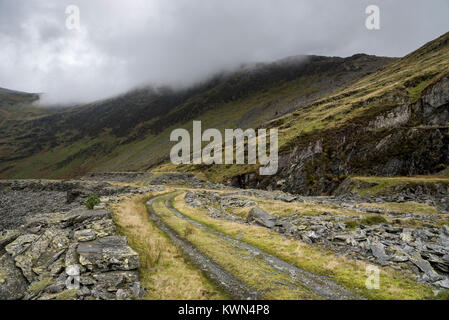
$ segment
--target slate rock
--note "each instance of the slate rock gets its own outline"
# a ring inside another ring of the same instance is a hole
[[[247,221],[249,222],[253,222],[259,225],[269,228],[273,228],[276,224],[276,218],[272,216],[263,210],[259,208],[256,207],[251,209],[247,217]]]
[[[95,232],[94,232],[90,229],[84,229],[86,230],[81,230],[75,231],[74,235],[74,239],[79,242],[83,242],[95,240],[96,236]]]
[[[449,279],[446,278],[446,279],[435,282],[435,284],[443,288],[448,289],[449,289]]]
[[[28,282],[32,282],[35,281],[38,275],[44,273],[50,265],[56,261],[67,248],[69,244],[67,233],[61,230],[47,229],[41,236],[31,235],[25,235],[20,237],[6,247],[7,252],[12,256],[15,262],[16,266],[20,268]],[[32,240],[32,243],[28,242]]]
[[[0,300],[17,300],[23,298],[25,292],[27,288],[27,284],[26,280],[20,271],[15,265],[14,262],[10,256],[6,254],[0,257]]]
[[[140,263],[138,254],[128,246],[126,237],[116,236],[111,236],[93,241],[81,243],[78,246],[77,251],[81,265],[86,266],[88,269],[97,271],[118,270],[126,271],[136,269],[139,267]]]
[[[427,275],[431,281],[435,281],[443,279],[443,277],[438,274],[433,268],[429,262],[423,259],[417,254],[411,254],[409,258],[411,262],[415,264],[421,271],[425,273],[426,277]]]
[[[115,291],[120,288],[124,288],[129,287],[129,283],[134,283],[138,281],[138,271],[112,271],[110,272],[101,273],[97,274],[94,274],[93,277],[96,281],[96,285],[109,291]]]
[[[376,258],[378,262],[382,265],[387,265],[390,258],[390,257],[386,255],[385,250],[385,246],[381,243],[377,242],[370,244],[370,248],[373,254]]]

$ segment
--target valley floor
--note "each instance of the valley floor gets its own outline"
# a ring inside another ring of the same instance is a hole
[[[48,221],[38,229],[30,222],[41,216],[38,212],[63,212],[61,217],[72,216],[90,194],[100,194],[100,202],[88,216],[96,216],[96,210],[111,210],[118,233],[127,238],[129,245],[139,257],[138,276],[146,292],[139,297],[146,299],[279,299],[299,300],[320,299],[444,299],[448,297],[449,281],[449,233],[447,213],[428,196],[412,199],[399,195],[397,200],[379,195],[361,197],[351,193],[337,197],[300,197],[276,191],[244,190],[206,182],[181,174],[148,174],[127,178],[126,174],[108,174],[75,181],[1,181],[0,194],[3,204],[1,222],[6,229],[16,228],[25,222],[26,232],[37,234],[48,232]],[[79,248],[103,240],[103,230],[90,230],[91,225],[81,225],[76,240],[70,240],[72,236],[61,226],[68,241]],[[59,271],[49,275],[43,271],[32,276],[40,284],[44,280],[38,295],[30,295],[30,285],[24,298],[54,298],[52,283],[60,278]],[[3,230],[0,245],[6,248],[3,258],[7,259],[17,246],[24,245],[9,231]],[[27,194],[35,197],[31,211],[9,206],[13,198],[27,199]],[[98,295],[98,284],[84,284],[82,288],[96,298],[121,298],[119,293]],[[86,278],[96,273],[95,264],[86,266]],[[72,292],[70,298],[85,298],[82,293]],[[114,270],[102,270],[105,276],[117,275]],[[63,201],[70,194],[75,200],[68,204]],[[13,270],[0,267],[0,272]],[[39,194],[46,199],[36,200]],[[64,254],[59,254],[64,264]],[[39,264],[39,259],[29,263]]]
[[[196,181],[173,181],[169,174],[154,177],[156,183],[171,184],[169,190],[140,201],[146,204],[148,215],[148,223],[162,231],[182,251],[187,262],[202,270],[208,279],[230,298],[289,299],[427,299],[442,298],[447,295],[447,260],[448,222],[447,215],[430,204],[411,201],[388,202],[378,199],[380,203],[368,202],[367,198],[298,197],[278,192],[252,190],[230,189],[220,185],[206,184]],[[379,271],[379,288],[373,288],[367,285],[372,268]],[[256,217],[251,213],[257,208],[267,213],[267,217]],[[139,182],[144,185],[150,183],[147,179]]]

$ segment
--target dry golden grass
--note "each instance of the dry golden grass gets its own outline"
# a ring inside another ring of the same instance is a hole
[[[261,200],[260,198],[250,197],[241,197],[243,198],[247,198],[257,202],[256,206],[274,216],[279,216],[296,214],[301,215],[315,215],[327,212],[338,215],[357,216],[364,216],[364,214],[353,210],[340,208],[336,206],[317,204],[310,202],[301,203],[295,202],[290,203],[274,200]],[[253,207],[233,208],[228,210],[228,212],[246,219],[249,212]]]
[[[201,271],[193,267],[185,259],[181,251],[169,240],[167,236],[154,225],[149,218],[145,205],[145,201],[149,195],[141,195],[124,201],[114,206],[114,220],[120,233],[127,237],[132,248],[139,253],[141,260],[140,274],[142,283],[147,288],[147,293],[144,299],[156,300],[199,299],[226,299],[226,296],[217,289],[205,276]]]
[[[426,215],[431,214],[439,214],[440,212],[434,207],[427,204],[414,202],[409,202],[399,203],[389,202],[387,203],[362,203],[357,206],[359,207],[378,208],[383,209],[392,210],[400,212],[416,214],[422,214]]]

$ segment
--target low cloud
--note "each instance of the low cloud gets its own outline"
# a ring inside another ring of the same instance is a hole
[[[360,52],[389,56],[402,56],[449,30],[449,3],[445,0],[424,1],[416,0],[375,0],[381,11],[381,31],[370,31],[365,28],[365,8],[374,2],[361,0],[338,1],[272,0],[90,0],[43,0],[39,1],[17,0],[0,0],[0,87],[31,92],[44,92],[43,101],[47,104],[81,103],[104,98],[124,92],[134,87],[148,84],[184,86],[203,79],[218,71],[233,69],[243,63],[267,62],[298,54],[309,54],[347,56]],[[81,30],[67,30],[65,23],[67,17],[65,10],[68,5],[76,5],[80,8]]]

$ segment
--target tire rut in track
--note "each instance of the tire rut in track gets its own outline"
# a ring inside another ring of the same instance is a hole
[[[243,241],[236,239],[216,230],[212,229],[207,226],[184,215],[172,206],[172,201],[178,193],[174,193],[169,199],[165,201],[165,206],[177,217],[225,241],[242,250],[249,252],[252,256],[256,256],[264,262],[268,266],[291,279],[289,285],[293,286],[306,288],[322,299],[340,300],[355,299],[363,299],[326,277],[317,275],[301,269],[278,258],[262,250]],[[149,209],[152,214],[152,218],[160,228],[168,234],[164,229],[170,229],[170,237],[192,260],[195,265],[207,273],[210,277],[218,282],[221,287],[233,297],[242,298],[260,298],[260,293],[251,289],[242,281],[232,275],[203,253],[187,240],[178,235],[176,232],[159,219],[152,206],[153,201],[161,197],[159,196],[149,201],[148,205]],[[201,260],[199,265],[195,260]],[[235,287],[236,282],[240,285]],[[236,291],[242,290],[240,294]],[[226,281],[231,281],[227,285]]]

